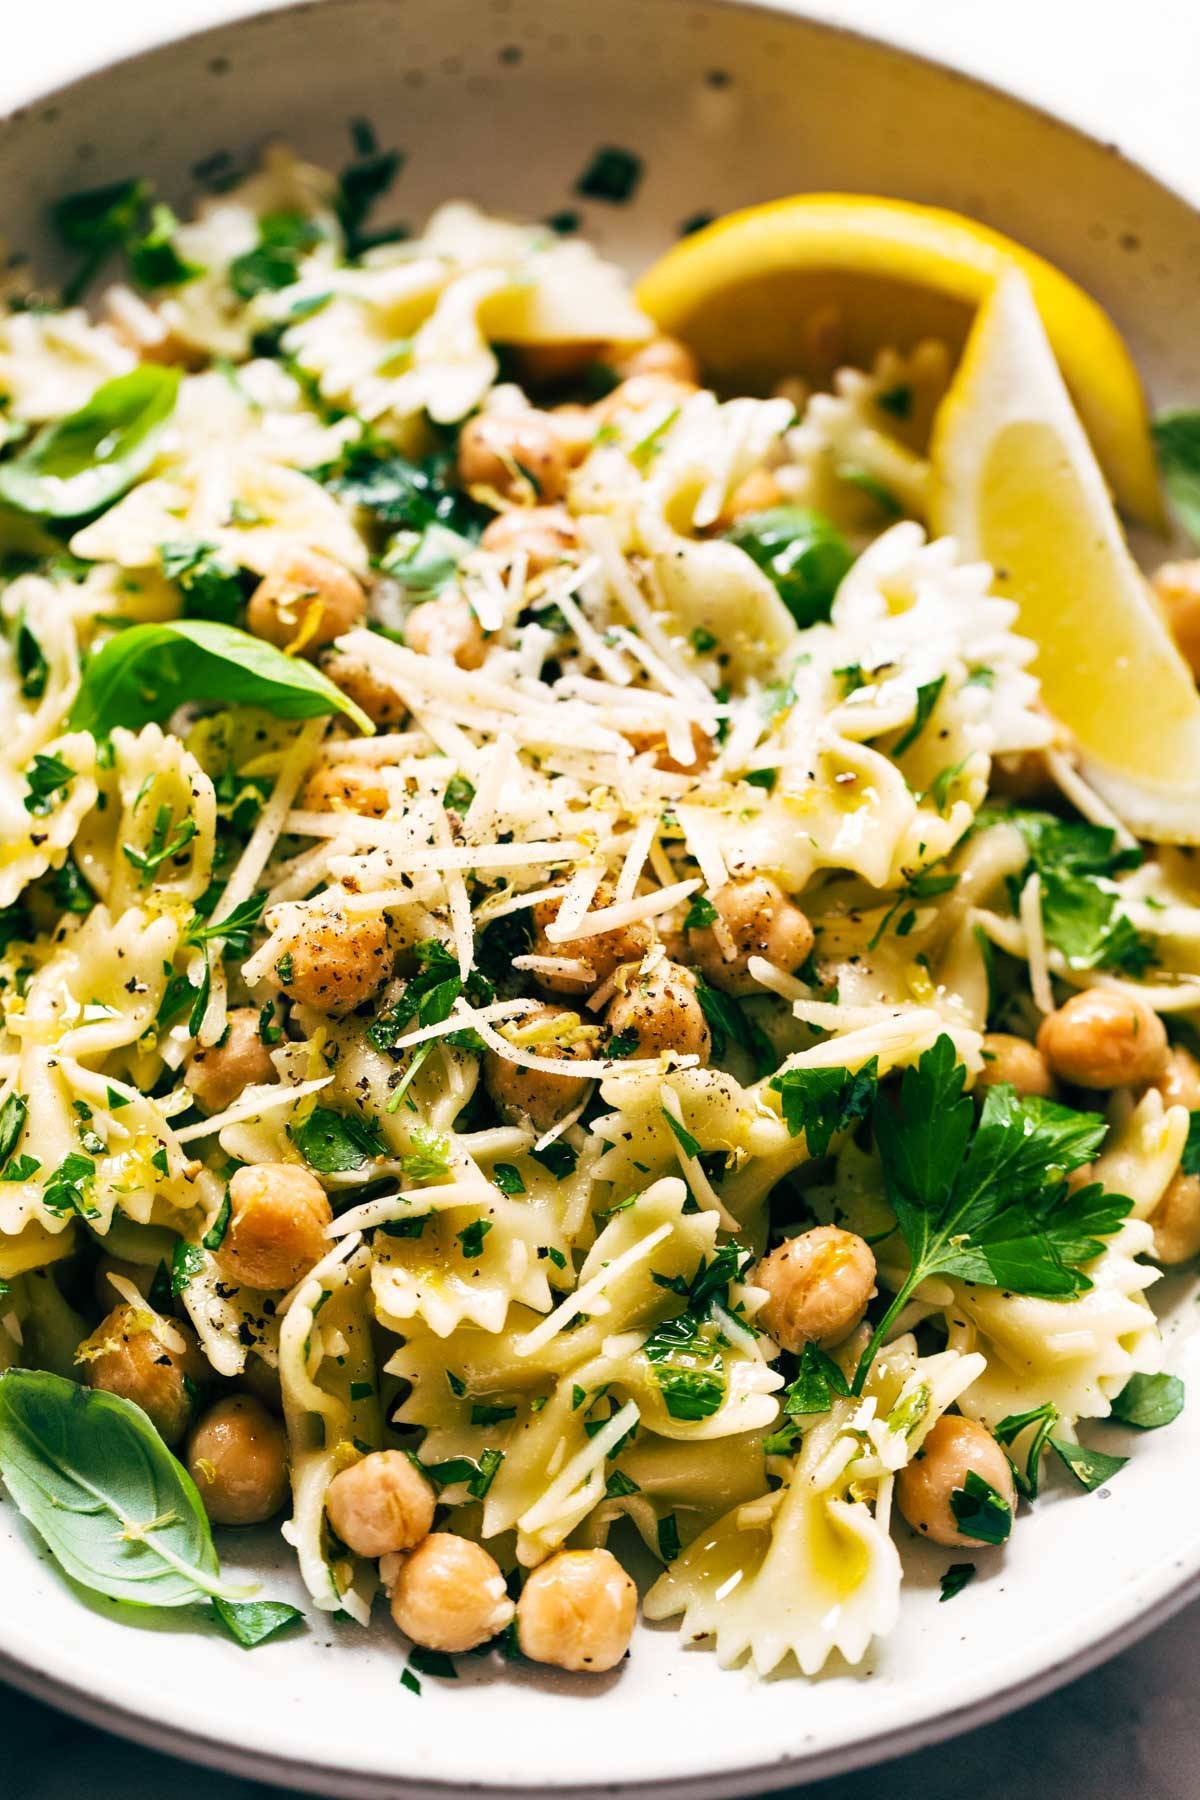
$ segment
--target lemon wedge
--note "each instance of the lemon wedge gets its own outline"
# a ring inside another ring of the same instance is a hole
[[[976,310],[1004,271],[1015,263],[1025,275],[1077,406],[1121,507],[1142,522],[1161,528],[1163,512],[1144,399],[1136,369],[1117,329],[1099,305],[1058,269],[1012,240],[955,212],[865,195],[804,194],[735,212],[683,240],[648,270],[635,290],[638,303],[662,329],[687,341],[717,384],[764,392],[780,376],[794,374],[824,382],[839,363],[867,368],[880,347],[908,349],[925,337],[941,338],[957,351],[964,343]]]
[[[1072,732],[1087,777],[1133,831],[1154,841],[1200,843],[1200,696],[1127,547],[1095,456],[1078,420],[1025,277],[1013,270],[1002,279],[980,311],[954,379],[934,421],[932,526],[956,538],[966,555],[992,563],[996,588],[1020,606],[1019,629],[1039,647],[1035,666],[1047,708]]]

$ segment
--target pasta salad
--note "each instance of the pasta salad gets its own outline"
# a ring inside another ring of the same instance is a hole
[[[598,1674],[625,1658],[640,1610],[760,1672],[859,1662],[896,1621],[911,1534],[946,1548],[945,1596],[991,1564],[1048,1477],[1094,1490],[1122,1465],[1080,1433],[1093,1420],[1165,1425],[1182,1405],[1147,1292],[1200,1248],[1199,884],[1188,849],[1141,846],[1089,784],[1038,690],[1034,646],[986,566],[930,532],[930,430],[953,360],[937,341],[811,387],[786,370],[770,395],[714,393],[686,345],[657,333],[623,278],[562,221],[530,228],[447,203],[415,238],[372,237],[366,211],[392,169],[373,145],[342,182],[279,149],[181,223],[134,181],[64,200],[57,221],[83,266],[60,306],[13,285],[0,326],[2,590],[0,796],[0,1469],[9,1495],[73,1577],[127,1604],[197,1604],[248,1645],[300,1616],[226,1581],[220,1532],[279,1520],[314,1608],[369,1626],[387,1610],[426,1671],[487,1649]],[[120,249],[130,270],[84,309],[82,282]],[[1160,582],[1165,600],[1197,587],[1178,566]]]

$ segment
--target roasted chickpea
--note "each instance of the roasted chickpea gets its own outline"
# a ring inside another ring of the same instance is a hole
[[[532,409],[509,413],[482,413],[467,421],[459,435],[458,474],[465,488],[488,488],[503,499],[523,504],[552,503],[561,499],[565,490],[568,462],[562,439],[547,416]]]
[[[523,386],[534,390],[561,389],[584,378],[590,366],[602,359],[604,346],[594,340],[530,344],[516,347],[516,361]]]
[[[310,910],[277,958],[274,974],[282,990],[293,1000],[328,1014],[341,1015],[352,1011],[373,995],[391,972],[392,958],[388,950],[386,921],[381,913],[349,914],[334,907]]]
[[[786,897],[776,883],[762,876],[729,883],[711,895],[711,902],[720,917],[720,926],[691,929],[687,935],[692,960],[712,984],[733,995],[743,996],[762,991],[748,971],[750,957],[759,956],[791,973],[803,964],[813,949],[814,933],[807,916]]]
[[[1154,1256],[1159,1262],[1170,1265],[1190,1261],[1200,1253],[1200,1177],[1179,1172],[1170,1181],[1150,1220],[1154,1235]]]
[[[191,1326],[159,1317],[148,1309],[123,1304],[114,1308],[78,1350],[84,1380],[92,1387],[127,1399],[142,1407],[166,1444],[173,1445],[183,1436],[191,1421],[199,1383],[205,1379],[206,1367]]]
[[[592,448],[601,423],[591,407],[574,403],[557,405],[546,415],[561,444],[569,466],[574,467],[586,457]]]
[[[1096,988],[1076,993],[1040,1024],[1036,1045],[1056,1077],[1073,1085],[1098,1089],[1149,1082],[1165,1072],[1168,1039],[1160,1017],[1139,997]]]
[[[209,1519],[217,1525],[244,1526],[259,1524],[273,1517],[282,1507],[288,1494],[288,1440],[282,1425],[255,1399],[244,1394],[222,1398],[201,1419],[190,1433],[185,1460]]]
[[[581,1102],[588,1088],[588,1078],[565,1073],[561,1076],[519,1065],[489,1050],[483,1058],[483,1077],[486,1090],[502,1117],[511,1122],[527,1120],[538,1133],[546,1131]],[[540,1056],[568,1061],[592,1055],[592,1044],[585,1038],[572,1043],[552,1039],[528,1044],[529,1050]],[[547,1005],[519,1020],[522,1030],[552,1018],[566,1015],[568,1009]]]
[[[777,507],[783,503],[784,497],[776,476],[769,470],[761,467],[750,472],[737,486],[729,497],[723,510],[722,524],[731,524],[745,516]]]
[[[157,1272],[153,1265],[135,1264],[103,1253],[96,1264],[93,1276],[93,1290],[98,1304],[104,1313],[108,1313],[122,1297],[109,1278],[111,1274],[131,1283],[144,1298],[148,1298]]]
[[[902,1515],[913,1530],[933,1542],[946,1547],[977,1546],[981,1541],[962,1532],[952,1508],[952,1494],[963,1489],[968,1473],[974,1472],[998,1493],[1011,1512],[1015,1513],[1016,1498],[1010,1463],[1002,1450],[984,1426],[958,1415],[944,1414],[929,1431],[917,1456],[896,1477],[896,1499]]]
[[[481,667],[486,651],[486,638],[473,609],[464,596],[447,593],[415,606],[408,615],[404,629],[405,641],[410,649],[439,660],[452,661],[465,671]]]
[[[343,812],[378,818],[385,816],[390,807],[390,795],[378,771],[369,765],[353,762],[320,764],[308,778],[300,798],[300,807],[305,810]]]
[[[665,772],[695,777],[702,773],[715,755],[715,743],[700,726],[693,722],[690,728],[693,750],[693,760],[689,763],[680,762],[669,748],[665,730],[630,730],[623,733],[637,755],[653,751],[655,767]]]
[[[694,388],[700,383],[700,366],[693,352],[679,340],[667,335],[660,335],[644,343],[624,350],[613,356],[602,358],[623,380],[647,376],[666,377]]]
[[[1200,560],[1164,564],[1154,575],[1151,585],[1165,615],[1168,626],[1179,650],[1195,676],[1200,677]]]
[[[771,1336],[787,1351],[799,1352],[808,1341],[826,1350],[841,1343],[858,1325],[875,1290],[876,1262],[870,1246],[859,1236],[834,1225],[821,1225],[788,1239],[759,1262],[753,1280],[770,1295],[759,1316]]]
[[[229,1184],[231,1212],[226,1235],[216,1255],[223,1271],[233,1281],[252,1288],[272,1290],[289,1289],[331,1247],[325,1233],[333,1212],[323,1188],[312,1173],[294,1163],[264,1163],[237,1168]]]
[[[535,1569],[528,1577],[516,1606],[517,1632],[521,1652],[530,1659],[575,1672],[603,1673],[614,1667],[627,1652],[637,1616],[637,1588],[615,1557],[605,1549],[558,1552]]]
[[[322,672],[381,729],[392,729],[402,724],[406,715],[405,703],[399,693],[378,676],[364,660],[335,648],[322,651],[317,662]]]
[[[464,1653],[489,1640],[509,1624],[516,1610],[506,1591],[503,1575],[494,1559],[477,1543],[442,1531],[427,1535],[402,1563],[391,1598],[392,1617],[399,1629],[417,1645],[451,1654]]]
[[[490,522],[482,534],[481,543],[483,549],[511,560],[519,553],[525,554],[528,574],[533,577],[559,564],[577,545],[578,540],[572,518],[564,507],[515,508],[498,516]]]
[[[711,1035],[697,992],[697,979],[691,970],[665,958],[642,974],[638,964],[625,964],[615,972],[616,992],[606,1012],[606,1023],[614,1036],[633,1031],[637,1041],[636,1055],[651,1058],[666,1050],[696,1056],[703,1067],[711,1055]]]
[[[1054,1092],[1054,1081],[1045,1057],[1035,1045],[1014,1035],[996,1032],[985,1034],[982,1041],[983,1064],[975,1083],[980,1090],[1008,1083],[1021,1096],[1050,1097]]]
[[[405,1454],[394,1449],[371,1453],[333,1477],[326,1494],[326,1511],[334,1531],[355,1554],[373,1558],[410,1550],[430,1533],[437,1499],[433,1488]]]
[[[650,947],[652,936],[649,927],[639,922],[583,938],[555,941],[546,936],[546,929],[556,918],[562,901],[547,897],[532,909],[534,932],[530,947],[532,954],[587,962],[592,972],[588,977],[543,973],[538,976],[539,984],[557,993],[578,994],[589,992],[608,979],[620,963],[640,960]],[[592,904],[592,911],[611,905],[615,896],[610,885],[601,883]]]
[[[283,554],[256,587],[248,603],[246,623],[251,633],[279,648],[313,654],[363,620],[366,600],[361,585],[352,573],[324,553],[310,549],[298,549]]]
[[[232,1008],[227,1017],[227,1031],[222,1041],[209,1048],[197,1048],[188,1061],[184,1079],[198,1106],[208,1115],[223,1112],[249,1085],[270,1083],[276,1080],[276,1071],[259,1029],[259,1014],[255,1008]]]
[[[1187,1050],[1179,1045],[1169,1049],[1165,1069],[1150,1083],[1160,1092],[1165,1106],[1180,1105],[1191,1111],[1200,1110],[1200,1062]]]
[[[632,376],[622,382],[594,406],[593,415],[598,425],[612,423],[626,415],[643,411],[653,406],[664,410],[678,408],[698,391],[696,383],[661,373],[645,373]]]

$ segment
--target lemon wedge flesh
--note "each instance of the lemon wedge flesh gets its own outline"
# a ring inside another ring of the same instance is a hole
[[[965,555],[992,563],[996,589],[1019,604],[1019,630],[1038,645],[1035,667],[1049,711],[1072,732],[1087,777],[1134,832],[1155,841],[1200,843],[1200,695],[1129,552],[1094,454],[1071,403],[1027,281],[1015,270],[1004,277],[980,311],[954,379],[935,420],[931,448],[934,467],[932,527],[957,539]]]
[[[637,302],[661,328],[688,342],[718,385],[763,392],[780,376],[797,374],[823,383],[840,363],[865,368],[884,345],[903,350],[930,336],[961,349],[979,305],[1014,262],[1025,274],[1068,385],[1121,507],[1146,524],[1162,526],[1162,504],[1140,380],[1122,338],[1103,309],[1062,272],[1014,241],[955,212],[865,195],[804,194],[735,212],[681,241],[645,273],[636,290]]]

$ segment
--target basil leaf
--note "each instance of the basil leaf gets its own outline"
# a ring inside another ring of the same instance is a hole
[[[67,1576],[90,1590],[137,1606],[180,1606],[223,1593],[210,1527],[194,1483],[181,1464],[171,1455],[142,1409],[121,1397],[41,1371],[10,1369],[0,1375],[0,1474],[23,1516],[36,1529]]]
[[[724,536],[744,551],[770,579],[798,625],[803,629],[829,619],[835,592],[855,559],[845,540],[827,516],[801,507],[781,506],[743,516]]]
[[[1200,412],[1179,409],[1162,414],[1153,423],[1152,434],[1165,487],[1180,519],[1190,536],[1200,541]]]
[[[100,386],[81,410],[45,427],[17,457],[0,464],[0,501],[17,511],[42,517],[72,519],[94,514],[115,501],[146,471],[154,457],[161,431],[174,409],[180,378],[180,370],[146,363]]]
[[[293,658],[252,635],[220,622],[198,619],[179,620],[134,626],[116,634],[89,660],[70,717],[70,726],[102,737],[119,724],[134,730],[147,723],[164,721],[183,702],[202,700],[261,707],[281,718],[298,719],[340,713],[350,718],[366,735],[374,730],[366,715],[308,661]]]
[[[274,1636],[291,1625],[303,1619],[304,1615],[298,1608],[287,1603],[266,1601],[252,1601],[234,1602],[214,1597],[212,1604],[213,1615],[235,1641],[245,1648],[252,1648]]]
[[[1168,1374],[1134,1374],[1112,1402],[1112,1416],[1124,1424],[1144,1430],[1160,1428],[1171,1423],[1182,1412],[1185,1402],[1184,1382],[1179,1378]]]

